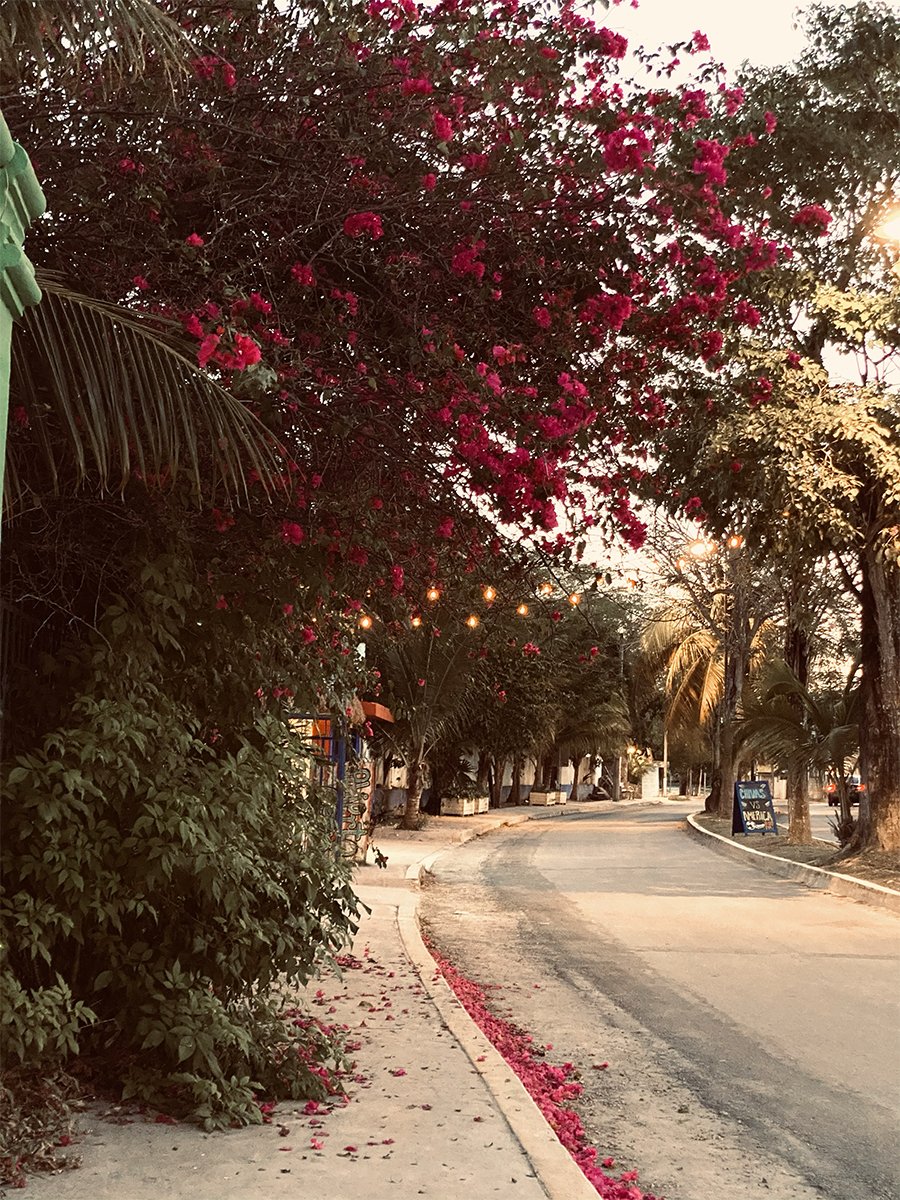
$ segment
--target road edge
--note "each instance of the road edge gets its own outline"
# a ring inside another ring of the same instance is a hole
[[[403,895],[397,909],[398,930],[406,953],[445,1024],[462,1048],[474,1069],[482,1078],[504,1119],[520,1144],[549,1200],[596,1200],[597,1193],[563,1145],[520,1079],[470,1016],[438,971],[437,965],[423,941],[418,918],[418,891],[417,887]],[[485,833],[529,821],[530,815],[517,815],[509,822],[486,829],[466,831],[469,835],[453,845],[432,854],[407,869],[407,878],[418,882],[439,856]]]
[[[750,856],[746,861],[765,871],[799,883],[809,888],[823,891],[895,913],[900,913],[900,892],[877,884],[808,864],[798,863],[758,849],[740,844],[711,830],[703,828],[695,818],[700,814],[689,814],[686,818],[686,830],[694,838],[727,856],[739,859],[743,856]]]

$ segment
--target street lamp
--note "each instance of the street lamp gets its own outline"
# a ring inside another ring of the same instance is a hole
[[[879,240],[895,244],[900,244],[900,206],[888,212],[884,218],[872,229],[872,235]]]

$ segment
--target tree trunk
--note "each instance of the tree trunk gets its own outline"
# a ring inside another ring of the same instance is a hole
[[[749,587],[743,562],[733,559],[730,568],[730,598],[724,640],[724,674],[722,703],[720,712],[718,768],[713,775],[711,795],[706,804],[721,817],[730,817],[732,812],[736,764],[735,759],[735,727],[749,659],[750,647],[750,635],[748,615]]]
[[[809,632],[802,620],[808,577],[801,571],[792,576],[793,583],[787,599],[787,627],[785,637],[785,660],[803,687],[807,687],[809,682]],[[789,826],[788,839],[790,844],[809,845],[812,841],[808,788],[808,770],[799,768],[789,768],[787,779],[787,795]],[[802,714],[802,706],[799,697],[791,697],[790,702],[797,712]]]
[[[422,770],[423,764],[421,760],[417,759],[407,764],[407,795],[403,818],[400,824],[400,828],[408,830],[415,830],[419,828],[420,816],[419,810],[422,787]]]
[[[502,802],[502,789],[507,761],[507,755],[497,755],[493,757],[492,768],[493,776],[490,797],[490,808],[497,808],[501,806]]]
[[[789,825],[788,840],[789,844],[806,845],[812,843],[812,833],[809,808],[808,785],[808,773],[805,769],[790,767],[787,774],[787,800]]]
[[[476,776],[476,784],[479,794],[483,794],[487,789],[488,785],[489,759],[488,752],[482,751],[479,754]]]
[[[860,762],[865,791],[862,795],[856,832],[848,848],[849,854],[871,849],[893,851],[900,849],[900,563],[889,558],[890,547],[882,530],[879,537],[868,537],[861,558],[862,575],[861,616],[862,715],[860,726]]]
[[[577,801],[578,797],[579,780],[579,776],[585,756],[580,755],[572,759],[574,771],[571,798],[573,801]]]
[[[511,789],[508,800],[510,804],[518,805],[522,803],[521,796],[521,778],[523,767],[523,759],[521,755],[517,754],[513,756],[512,779]]]

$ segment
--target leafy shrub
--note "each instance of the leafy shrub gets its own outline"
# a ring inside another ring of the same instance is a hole
[[[144,569],[138,596],[109,605],[93,637],[52,666],[57,701],[69,681],[61,722],[6,770],[2,862],[5,888],[0,905],[6,936],[4,1062],[26,1066],[63,1060],[78,1049],[102,1057],[131,1096],[176,1114],[192,1114],[207,1126],[259,1120],[256,1092],[320,1095],[326,1085],[317,1058],[331,1054],[320,1030],[282,1021],[279,989],[301,986],[345,941],[357,914],[347,864],[336,851],[333,792],[311,781],[308,752],[277,709],[268,709],[256,693],[260,635],[248,620],[210,620],[210,600],[195,586],[185,565],[171,560]]]

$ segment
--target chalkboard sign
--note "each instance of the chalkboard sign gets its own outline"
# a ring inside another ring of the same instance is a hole
[[[778,834],[774,805],[768,781],[749,780],[751,781],[736,781],[734,785],[734,798],[732,822],[732,834],[741,833],[747,834],[772,832]]]

